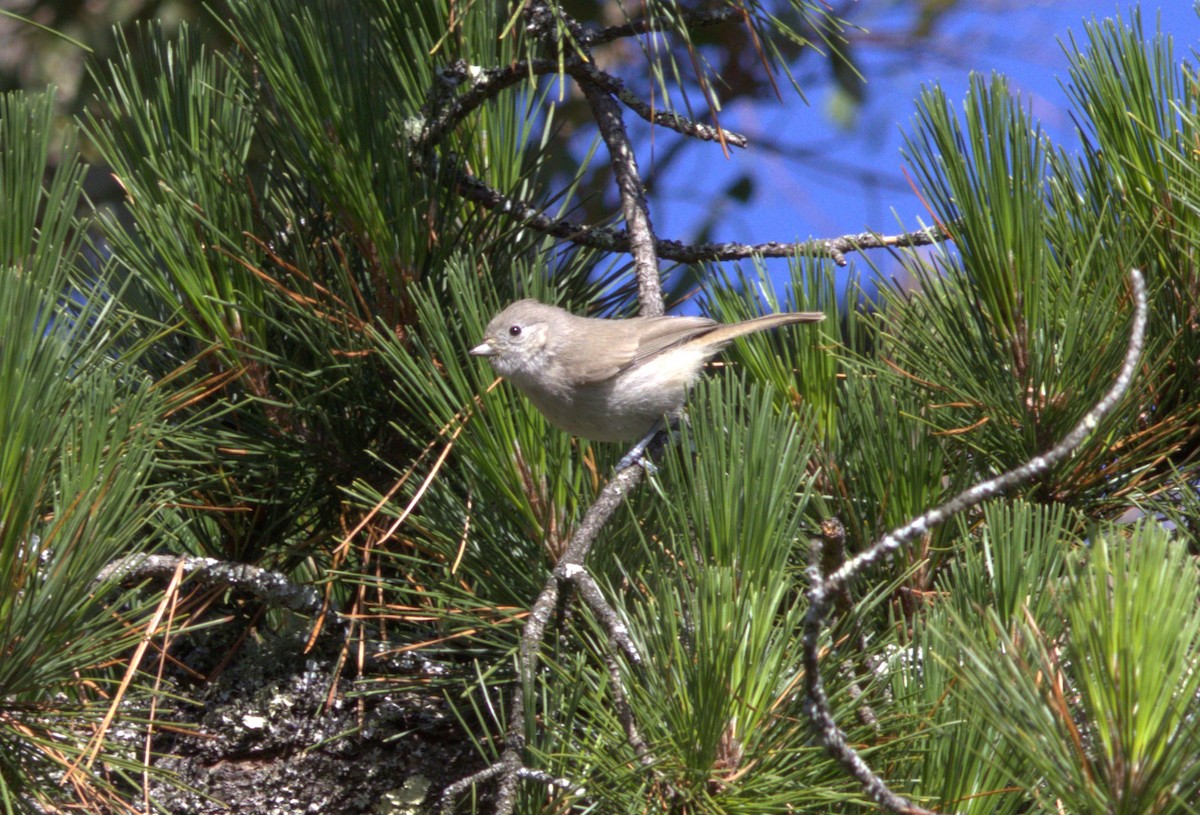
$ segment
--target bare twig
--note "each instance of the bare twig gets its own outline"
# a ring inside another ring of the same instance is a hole
[[[444,134],[452,130],[477,108],[506,89],[527,80],[531,76],[557,73],[559,66],[555,60],[536,59],[496,68],[476,68],[461,60],[441,70],[439,77],[445,85],[455,86],[467,82],[471,83],[467,90],[452,98],[438,98],[439,106],[436,110],[427,111],[427,118],[421,131],[412,146],[418,154],[439,143]]]
[[[487,100],[533,76],[557,75],[562,67],[556,60],[534,59],[496,68],[479,68],[459,61],[440,71],[439,78],[445,85],[453,87],[470,82],[469,88],[457,96],[442,100],[439,109],[431,112],[413,146],[418,152],[433,145]],[[572,70],[583,74],[591,82],[617,97],[640,117],[650,123],[668,128],[686,136],[706,141],[720,141],[738,147],[746,147],[750,140],[744,135],[698,123],[678,114],[657,110],[631,92],[620,79],[597,68],[593,63],[572,59]]]
[[[632,709],[625,695],[619,664],[611,652],[603,652],[602,657],[609,672],[613,707],[625,731],[627,740],[634,749],[641,763],[647,767],[653,765],[654,759],[647,745],[639,733]]]
[[[837,594],[868,566],[955,515],[1047,471],[1074,451],[1123,397],[1131,382],[1144,346],[1148,307],[1145,283],[1141,272],[1135,269],[1130,272],[1135,304],[1134,321],[1123,365],[1111,388],[1063,439],[1048,450],[1013,469],[970,488],[885,536],[868,549],[843,564],[827,577],[821,573],[822,546],[820,541],[813,541],[812,560],[808,571],[811,583],[803,637],[807,712],[823,745],[862,786],[869,796],[887,810],[904,813],[924,813],[928,812],[893,792],[852,747],[833,717],[820,675],[820,640],[829,606]]]
[[[528,0],[523,10],[527,32],[556,54],[565,69],[578,83],[589,105],[607,149],[620,197],[622,214],[629,234],[629,251],[632,256],[639,289],[640,313],[644,316],[661,316],[664,309],[654,234],[637,160],[624,123],[621,107],[610,91],[595,81],[596,70],[588,70],[580,66],[591,61],[582,26],[562,9],[543,0]],[[571,42],[565,49],[560,39],[564,31]]]

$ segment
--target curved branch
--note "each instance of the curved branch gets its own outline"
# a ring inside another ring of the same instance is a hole
[[[436,97],[438,91],[447,92],[451,88],[468,81],[472,83],[470,88],[459,95],[445,100],[435,100],[436,109],[429,111],[420,133],[412,145],[415,152],[422,153],[438,143],[445,134],[457,126],[471,113],[489,99],[532,76],[558,73],[558,63],[552,60],[535,59],[497,68],[479,69],[460,60],[439,73],[439,78],[445,86],[430,93]]]
[[[1122,398],[1132,381],[1144,344],[1148,307],[1148,299],[1143,275],[1138,269],[1131,269],[1130,274],[1135,306],[1134,320],[1127,350],[1121,370],[1110,389],[1101,399],[1059,442],[1044,453],[1011,470],[968,489],[885,536],[873,546],[857,555],[823,581],[827,591],[837,590],[868,566],[956,514],[977,505],[1017,484],[1028,481],[1044,473],[1071,454],[1097,426],[1099,422]]]
[[[835,595],[868,566],[955,515],[1047,471],[1074,451],[1098,425],[1101,419],[1117,405],[1131,384],[1144,344],[1148,310],[1148,301],[1144,279],[1140,271],[1134,268],[1130,273],[1135,305],[1134,319],[1127,350],[1120,372],[1109,390],[1059,442],[1044,453],[994,478],[973,486],[890,533],[826,577],[821,572],[821,543],[815,540],[808,573],[811,583],[803,637],[806,695],[806,710],[822,743],[830,754],[862,785],[865,792],[885,809],[902,813],[932,814],[893,792],[848,743],[846,736],[833,717],[820,675],[819,654],[820,640],[829,606]]]
[[[561,67],[558,61],[547,59],[532,59],[497,68],[480,69],[460,60],[439,72],[438,79],[443,84],[430,95],[437,98],[436,111],[431,111],[412,147],[419,152],[429,149],[485,102],[532,76],[558,75]],[[696,122],[678,114],[655,109],[628,90],[623,81],[597,68],[592,63],[573,58],[572,72],[615,96],[648,123],[665,127],[686,136],[705,141],[715,141],[743,148],[750,142],[745,135]],[[442,101],[440,97],[466,82],[471,82],[470,87],[459,95]]]

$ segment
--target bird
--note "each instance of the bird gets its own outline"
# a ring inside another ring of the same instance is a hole
[[[530,298],[510,304],[489,321],[481,341],[468,354],[487,358],[496,372],[517,388],[551,423],[570,434],[595,441],[618,442],[650,437],[664,419],[680,416],[689,390],[707,361],[737,337],[789,324],[819,322],[826,316],[821,312],[790,312],[773,314],[726,325],[703,316],[662,316],[619,319],[582,317]]]

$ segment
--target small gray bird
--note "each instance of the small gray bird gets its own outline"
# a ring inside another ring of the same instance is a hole
[[[778,313],[732,324],[721,324],[704,317],[672,316],[605,319],[580,317],[554,306],[527,299],[512,303],[489,322],[482,342],[468,353],[489,358],[495,370],[518,388],[551,423],[574,435],[597,441],[626,441],[644,437],[664,415],[674,416],[683,408],[689,386],[694,382],[706,361],[739,336],[788,324],[821,321],[823,312]]]

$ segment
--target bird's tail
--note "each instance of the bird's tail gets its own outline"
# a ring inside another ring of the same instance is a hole
[[[756,332],[775,328],[781,326],[796,323],[818,322],[825,319],[825,314],[821,312],[788,312],[766,315],[737,323],[717,325],[713,330],[702,335],[698,339],[702,339],[706,344],[726,343],[737,337]]]

